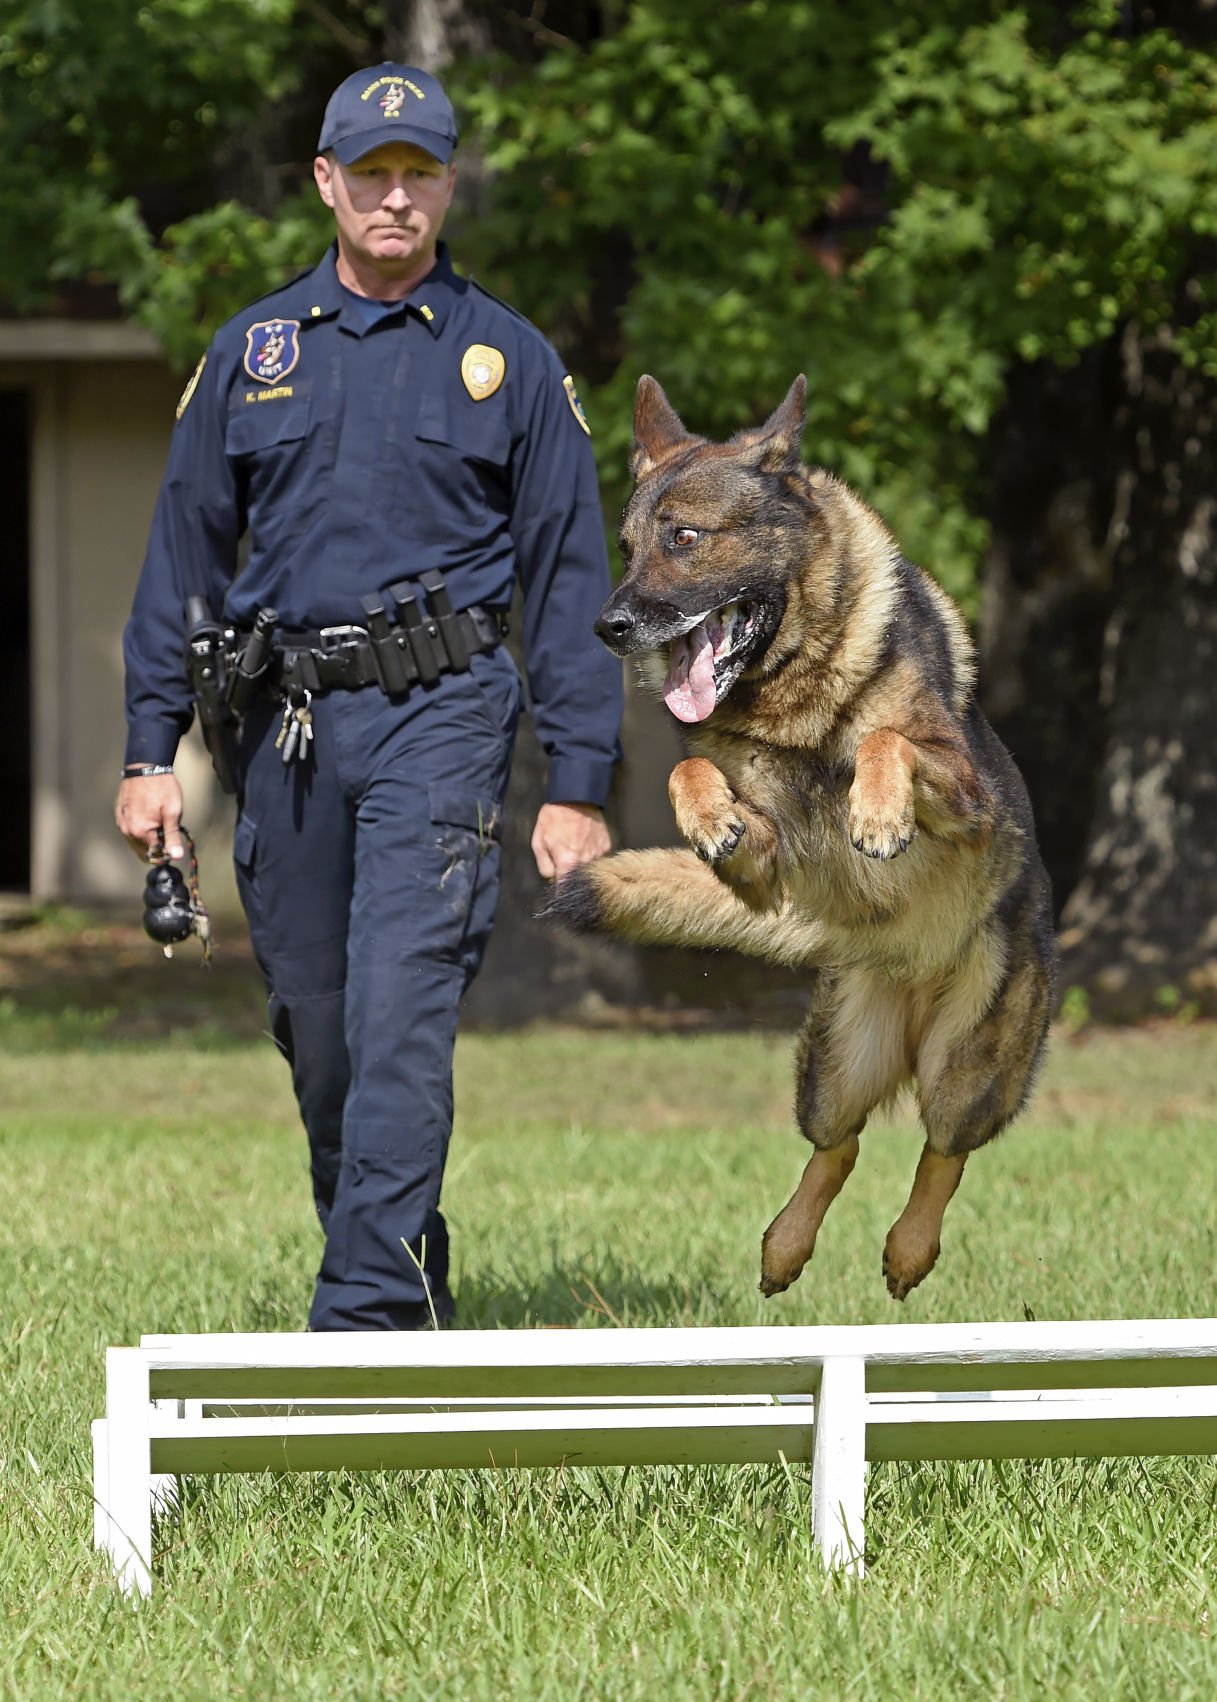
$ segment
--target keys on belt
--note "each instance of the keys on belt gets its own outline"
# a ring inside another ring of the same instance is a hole
[[[306,689],[290,694],[285,704],[282,723],[274,747],[281,751],[282,761],[286,768],[295,759],[303,761],[308,755],[314,738],[313,719],[311,711],[312,693]]]

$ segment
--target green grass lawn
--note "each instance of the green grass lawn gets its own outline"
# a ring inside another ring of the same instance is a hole
[[[154,1046],[109,1043],[97,1018],[23,1017],[0,1009],[1,1143],[7,1188],[0,1282],[0,1694],[15,1697],[572,1698],[1214,1697],[1217,1693],[1217,1461],[1199,1460],[876,1466],[870,1477],[867,1580],[857,1587],[822,1576],[810,1543],[807,1468],[465,1473],[207,1481],[189,1485],[182,1521],[160,1527],[156,1595],[138,1610],[118,1596],[91,1548],[89,1420],[103,1410],[103,1350],[149,1331],[301,1328],[320,1246],[285,1071],[269,1047],[202,1035]],[[790,1118],[790,1042],[765,1035],[641,1037],[564,1032],[464,1039],[458,1058],[458,1123],[446,1189],[461,1324],[480,1327],[994,1320],[1212,1314],[1217,1226],[1217,1029],[1198,1027],[1057,1041],[1034,1110],[1010,1136],[974,1159],[949,1214],[939,1268],[901,1310],[887,1298],[879,1268],[883,1236],[906,1198],[920,1142],[907,1115],[867,1133],[856,1175],[828,1217],[814,1263],[790,1293],[766,1304],[756,1291],[759,1232],[790,1192],[806,1155]]]

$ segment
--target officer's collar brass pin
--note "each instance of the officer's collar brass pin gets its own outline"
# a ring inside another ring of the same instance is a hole
[[[484,400],[495,393],[502,383],[505,373],[505,360],[501,351],[490,346],[475,343],[465,351],[461,363],[461,377],[470,396],[477,402]]]
[[[299,320],[275,319],[256,323],[247,328],[244,367],[249,376],[262,383],[277,381],[293,371],[299,359]]]
[[[590,428],[581,403],[577,395],[574,381],[572,375],[566,375],[563,379],[563,387],[572,410],[579,424],[585,433],[590,436]]]

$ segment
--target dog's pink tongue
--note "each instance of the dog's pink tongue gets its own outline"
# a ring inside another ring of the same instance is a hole
[[[714,677],[713,647],[703,622],[673,642],[670,664],[663,691],[664,700],[671,712],[684,723],[695,723],[705,720],[714,709],[717,699]]]

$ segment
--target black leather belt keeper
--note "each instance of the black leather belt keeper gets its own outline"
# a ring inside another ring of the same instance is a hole
[[[278,696],[296,689],[318,692],[376,685],[388,695],[402,694],[416,684],[433,685],[443,673],[467,672],[472,654],[493,650],[508,633],[507,613],[477,606],[455,612],[441,575],[425,574],[416,582],[402,581],[382,593],[371,593],[361,598],[367,625],[343,625],[311,631],[281,631],[265,678]],[[419,607],[419,585],[425,594],[425,607]]]

